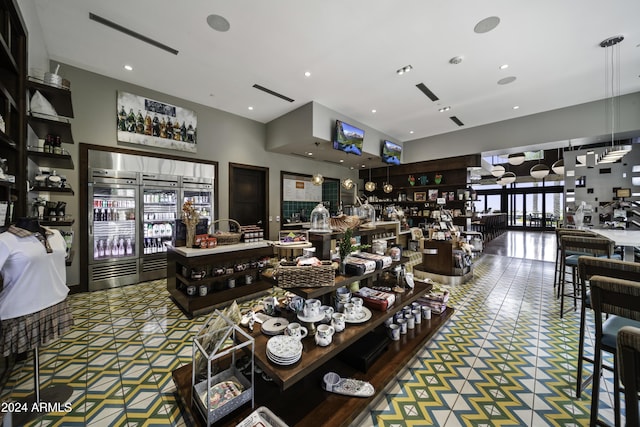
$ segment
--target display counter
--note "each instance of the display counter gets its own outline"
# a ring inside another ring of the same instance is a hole
[[[266,259],[273,256],[274,248],[266,241],[225,245],[204,249],[180,247],[169,247],[167,254],[167,289],[177,305],[190,317],[205,313],[236,299],[243,298],[266,290],[272,287],[272,283],[262,280],[261,272],[266,266]]]

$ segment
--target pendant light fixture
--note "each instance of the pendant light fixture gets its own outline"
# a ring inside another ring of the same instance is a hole
[[[341,184],[343,188],[347,190],[351,190],[354,186],[354,182],[351,178],[347,178],[343,180]]]
[[[376,184],[371,180],[371,167],[369,167],[369,179],[365,184],[365,190],[369,192],[373,192],[376,188]],[[371,157],[367,160],[371,161]]]
[[[533,178],[538,179],[543,179],[549,174],[550,170],[548,166],[544,164],[539,163],[535,165],[530,169],[530,174]]]
[[[322,185],[324,181],[324,177],[321,174],[317,173],[316,174],[312,176],[312,184],[318,186]]]
[[[559,148],[558,151],[558,160],[552,164],[551,168],[554,173],[558,175],[564,175],[564,158],[560,157],[562,152],[563,154],[563,148]],[[569,143],[570,145],[570,140]]]
[[[515,166],[520,165],[525,161],[525,154],[522,152],[518,153],[508,155],[508,163]]]
[[[501,165],[494,165],[490,171],[491,175],[497,178],[498,178],[504,175],[506,171],[504,167]]]
[[[499,177],[500,185],[506,185],[514,183],[516,181],[516,177],[515,173],[511,172],[506,172],[500,179]]]
[[[390,183],[389,176],[389,166],[387,166],[387,180],[385,184],[383,186],[383,191],[388,194],[392,192],[393,191],[393,187]]]
[[[619,66],[620,61],[619,52],[620,52],[619,45],[624,39],[622,35],[611,37],[600,42],[600,46],[605,49],[605,62],[606,66],[605,73],[605,80],[609,75],[611,78],[611,82],[605,81],[605,97],[610,98],[606,107],[608,119],[610,115],[611,141],[611,147],[605,150],[601,157],[598,159],[598,163],[613,163],[619,161],[632,149],[632,145],[615,145],[615,131],[617,122],[619,118],[620,73]]]

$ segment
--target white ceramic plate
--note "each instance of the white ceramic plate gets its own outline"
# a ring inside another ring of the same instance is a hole
[[[371,319],[372,315],[372,312],[366,307],[362,307],[362,309],[355,317],[345,316],[345,322],[348,323],[363,323]]]
[[[322,313],[315,317],[306,317],[301,314],[296,315],[300,321],[308,323],[313,323],[318,322],[324,319],[325,317],[325,313]]]
[[[284,332],[289,323],[287,319],[279,317],[271,318],[264,321],[261,326],[261,330],[264,334],[272,336],[274,335],[278,335]]]
[[[285,335],[278,335],[271,338],[267,342],[267,354],[270,354],[276,358],[281,359],[289,360],[301,355],[303,349],[303,345],[297,338]]]

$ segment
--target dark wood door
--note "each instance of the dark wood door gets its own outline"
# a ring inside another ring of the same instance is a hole
[[[229,179],[229,212],[230,218],[234,219],[242,225],[257,225],[263,228],[265,232],[265,238],[268,238],[268,223],[267,219],[268,213],[268,168],[237,164],[230,164]]]

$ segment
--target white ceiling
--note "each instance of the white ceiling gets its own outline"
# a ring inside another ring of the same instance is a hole
[[[224,0],[220,1],[116,0],[34,0],[50,59],[64,63],[266,123],[313,100],[403,142],[461,129],[447,117],[455,114],[467,128],[605,98],[605,55],[598,42],[617,34],[626,37],[620,46],[620,95],[640,91],[640,0],[561,0],[518,1],[510,0],[405,1],[363,0]],[[176,56],[90,20],[90,12],[180,51]],[[211,14],[223,15],[230,23],[230,30],[222,33],[209,28],[206,17]],[[473,28],[480,20],[495,15],[501,23],[491,32],[477,35]],[[290,103],[251,87],[256,83],[296,100]],[[422,82],[441,99],[433,103],[415,87]],[[410,64],[414,70],[400,77],[395,70]],[[515,83],[498,85],[498,79],[515,75]],[[454,55],[463,57],[461,65],[448,64]],[[443,105],[452,107],[448,113],[437,112]],[[122,67],[130,63],[135,69],[129,73]],[[501,64],[510,64],[507,70],[499,70]]]

